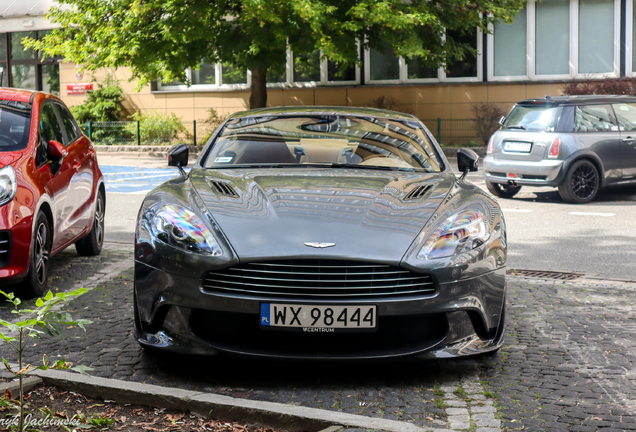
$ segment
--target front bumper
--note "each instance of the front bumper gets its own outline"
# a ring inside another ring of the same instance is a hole
[[[520,185],[529,186],[557,186],[561,181],[563,174],[562,175],[563,160],[549,160],[547,159],[536,162],[496,159],[491,155],[487,155],[483,161],[483,169],[486,180],[495,183]],[[510,177],[509,174],[514,174],[514,177]]]
[[[32,223],[33,219],[30,214],[26,217],[16,217],[11,204],[1,207],[0,208],[0,280],[3,283],[16,282],[25,277],[29,269],[31,245],[32,233]]]
[[[135,335],[141,345],[182,353],[212,355],[220,353],[290,359],[327,359],[342,360],[365,359],[387,359],[399,357],[453,357],[478,354],[498,349],[503,342],[502,319],[505,295],[505,267],[473,278],[437,285],[436,294],[416,297],[356,299],[332,301],[291,298],[283,300],[262,295],[220,295],[202,291],[202,280],[166,272],[136,260],[135,267]],[[310,333],[287,331],[264,330],[259,327],[260,302],[286,302],[298,304],[376,304],[378,313],[376,332],[330,333]]]

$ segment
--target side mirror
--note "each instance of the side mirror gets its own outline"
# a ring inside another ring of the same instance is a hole
[[[501,117],[498,122],[501,125],[503,125],[506,120],[506,117],[505,116],[501,116]]]
[[[466,175],[470,171],[478,171],[479,165],[479,156],[473,151],[469,149],[463,148],[458,150],[457,155],[458,170]]]
[[[175,166],[180,168],[187,166],[188,162],[189,150],[188,146],[185,144],[177,144],[170,149],[168,153],[168,166]]]
[[[47,150],[47,154],[49,158],[54,159],[60,159],[65,157],[68,153],[67,149],[59,142],[54,140],[50,140],[48,144]]]

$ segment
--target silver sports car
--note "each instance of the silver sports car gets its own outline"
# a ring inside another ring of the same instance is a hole
[[[467,172],[477,170],[478,158],[471,150],[458,151],[458,168],[464,174],[458,179],[429,131],[416,117],[402,113],[364,108],[322,107],[290,107],[253,110],[234,114],[217,129],[191,170],[149,192],[142,205],[137,224],[135,246],[135,334],[140,345],[184,353],[209,355],[221,353],[280,358],[347,359],[465,356],[495,351],[502,345],[505,314],[506,229],[503,214],[495,199],[463,179]],[[188,146],[178,144],[169,152],[169,165],[187,166]]]

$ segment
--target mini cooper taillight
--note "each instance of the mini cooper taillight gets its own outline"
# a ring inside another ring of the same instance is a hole
[[[559,154],[559,149],[561,141],[560,138],[555,138],[551,144],[548,150],[548,158],[557,158]]]

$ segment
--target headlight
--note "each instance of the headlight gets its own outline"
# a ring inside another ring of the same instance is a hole
[[[14,168],[10,165],[0,169],[0,206],[5,204],[10,201],[15,197],[17,190],[17,181],[16,174]]]
[[[222,251],[213,235],[203,222],[191,211],[185,208],[174,205],[166,205],[159,208],[152,217],[150,225],[154,235],[162,241],[173,246],[192,252],[216,256],[222,255]]]
[[[444,220],[428,239],[416,257],[422,260],[427,260],[447,257],[474,249],[484,243],[490,235],[484,214],[478,210],[465,210],[451,216]]]

